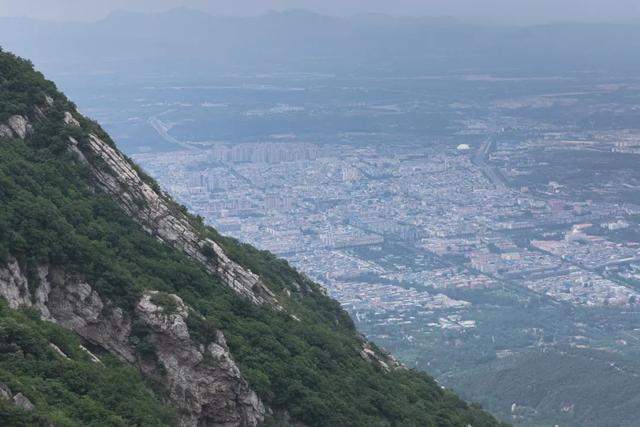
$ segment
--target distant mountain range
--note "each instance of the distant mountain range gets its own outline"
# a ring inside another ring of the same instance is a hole
[[[640,68],[640,24],[557,24],[527,27],[474,25],[447,18],[400,18],[383,15],[364,15],[351,18],[337,18],[299,10],[273,12],[250,18],[219,17],[189,9],[181,8],[158,14],[119,12],[95,23],[68,23],[40,21],[24,18],[0,18],[0,45],[31,58],[47,71],[65,70],[72,63],[78,72],[112,72],[120,69],[169,70],[193,70],[320,71],[336,73],[389,74],[476,70],[530,74],[584,71],[632,72]]]

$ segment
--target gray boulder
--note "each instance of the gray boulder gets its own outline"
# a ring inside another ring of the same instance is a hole
[[[14,404],[19,407],[25,410],[26,411],[32,411],[36,408],[35,407],[31,401],[25,396],[21,393],[17,393],[13,398]]]
[[[11,399],[12,397],[12,393],[9,387],[5,384],[1,382],[0,383],[0,398],[5,399]]]

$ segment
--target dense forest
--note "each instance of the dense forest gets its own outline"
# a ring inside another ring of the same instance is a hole
[[[0,50],[0,125],[16,113],[28,117],[34,129],[28,139],[0,138],[0,269],[14,258],[29,276],[29,287],[38,284],[37,268],[41,265],[53,265],[82,276],[113,305],[130,313],[145,289],[159,290],[158,302],[171,303],[161,295],[176,294],[199,315],[189,317],[189,334],[204,344],[212,340],[217,330],[224,331],[231,353],[249,383],[273,413],[267,424],[282,425],[277,414],[287,412],[292,419],[314,426],[372,426],[379,425],[426,426],[488,426],[499,424],[479,407],[467,404],[425,374],[402,368],[387,370],[360,357],[363,341],[347,314],[312,282],[272,255],[220,235],[196,217],[188,216],[201,233],[216,240],[234,260],[259,275],[280,300],[285,310],[255,305],[233,293],[228,287],[183,253],[155,239],[121,209],[117,202],[93,185],[92,170],[67,148],[71,136],[82,152],[90,131],[113,143],[97,124],[77,114],[74,105],[26,61]],[[81,339],[51,323],[39,320],[35,310],[12,310],[0,302],[0,382],[30,398],[36,409],[28,413],[0,399],[0,425],[39,425],[50,421],[55,425],[171,425],[176,421],[160,386],[141,375],[132,367],[96,348],[104,363],[93,364],[80,349]],[[153,356],[143,327],[135,329],[130,339],[141,360]],[[67,111],[74,111],[80,127],[65,126],[63,118]],[[60,357],[48,343],[61,348],[68,358]],[[157,184],[140,172],[156,190]]]

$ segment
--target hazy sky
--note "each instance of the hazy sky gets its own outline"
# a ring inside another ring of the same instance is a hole
[[[364,13],[385,13],[398,15],[451,16],[463,19],[525,24],[558,21],[593,21],[640,20],[640,0],[0,0],[0,16],[26,16],[46,19],[67,20],[97,20],[116,10],[129,10],[155,12],[179,6],[187,6],[207,11],[214,14],[235,15],[256,15],[267,11],[297,8],[310,10],[333,15],[350,15]]]

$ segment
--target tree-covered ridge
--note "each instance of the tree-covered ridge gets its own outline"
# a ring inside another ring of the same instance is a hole
[[[3,53],[0,59],[0,122],[3,122],[12,115],[19,114],[25,114],[31,111],[34,105],[42,105],[45,101],[45,96],[54,94],[56,90],[55,86],[52,82],[48,81],[39,73],[33,70],[32,64],[28,61],[17,57],[8,53]]]
[[[223,237],[194,217],[188,216],[203,234],[219,242],[232,259],[258,274],[277,295],[285,308],[284,312],[254,305],[239,297],[185,254],[162,243],[149,234],[112,199],[95,186],[91,168],[69,150],[69,137],[73,138],[84,153],[89,133],[95,133],[112,145],[107,135],[94,123],[74,113],[82,126],[78,128],[64,125],[64,114],[74,106],[26,62],[6,53],[0,53],[0,109],[5,115],[22,114],[30,119],[34,131],[27,141],[7,138],[0,140],[0,268],[14,257],[30,275],[30,285],[37,283],[37,267],[43,264],[57,266],[85,278],[98,293],[133,316],[133,307],[144,291],[150,289],[179,295],[197,314],[188,318],[189,332],[193,338],[205,344],[213,340],[218,329],[224,332],[231,352],[251,386],[265,403],[277,413],[288,412],[293,419],[314,426],[374,426],[378,425],[427,426],[488,426],[497,424],[493,418],[476,407],[468,405],[424,374],[402,369],[388,371],[364,359],[361,354],[364,342],[339,304],[318,291],[318,286],[272,255]],[[149,354],[145,331],[136,328],[131,339],[142,358]],[[40,415],[51,418],[57,415],[51,407],[42,404],[38,409]],[[52,397],[45,387],[36,404]],[[44,118],[33,111],[46,105]],[[4,359],[0,359],[0,370],[11,368]],[[153,187],[158,188],[148,177],[144,177]]]

